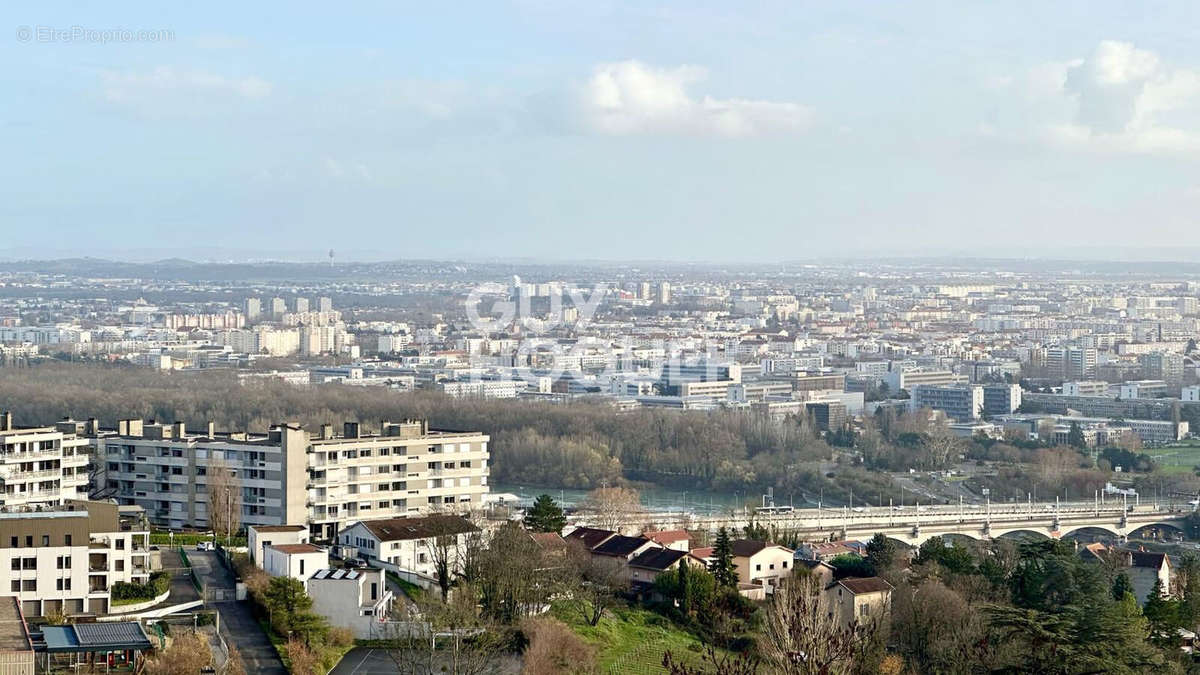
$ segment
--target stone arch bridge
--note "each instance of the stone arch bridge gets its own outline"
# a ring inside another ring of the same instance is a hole
[[[1140,529],[1153,526],[1183,530],[1185,518],[1193,511],[1162,505],[1129,505],[1117,503],[1070,502],[1072,503],[936,506],[889,508],[798,508],[786,513],[764,514],[700,515],[684,513],[642,513],[629,516],[618,528],[624,533],[635,534],[650,529],[683,529],[713,532],[722,527],[738,531],[750,524],[769,526],[809,541],[865,540],[878,533],[915,547],[934,536],[959,535],[977,539],[989,539],[1019,532],[1030,533],[1058,539],[1084,529],[1102,529],[1121,539]],[[599,525],[584,516],[574,521],[575,525]]]

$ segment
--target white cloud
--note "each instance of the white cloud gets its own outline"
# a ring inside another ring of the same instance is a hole
[[[256,101],[268,98],[272,92],[272,84],[255,76],[235,78],[198,70],[183,70],[168,66],[159,66],[148,72],[106,71],[101,73],[103,99],[113,104],[125,106],[150,115],[183,114],[196,114],[219,111],[223,105],[232,101]]]
[[[673,68],[656,68],[633,60],[596,66],[589,80],[576,90],[575,107],[583,127],[600,133],[618,135],[649,133],[674,133],[739,137],[798,132],[808,127],[813,117],[810,107],[794,103],[741,99],[718,99],[708,96],[697,98],[688,93],[689,86],[705,79],[706,70],[693,66],[681,66]]]
[[[1099,43],[1088,57],[1069,61],[1043,64],[1030,70],[1024,79],[1027,112],[1033,115],[1034,133],[1053,143],[1081,148],[1115,152],[1152,153],[1189,152],[1200,148],[1200,71],[1169,66],[1156,54],[1127,42],[1107,40]]]

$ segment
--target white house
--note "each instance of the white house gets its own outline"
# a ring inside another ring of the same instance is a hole
[[[470,533],[478,532],[478,528],[465,518],[455,515],[432,515],[420,517],[359,521],[349,526],[339,534],[338,541],[344,557],[355,554],[375,564],[400,571],[413,572],[427,578],[436,578],[436,572],[434,567],[435,543],[441,537],[452,537],[448,556],[452,565],[456,564],[458,557],[456,552]]]
[[[259,568],[264,568],[264,558],[263,549],[267,546],[277,544],[284,545],[305,544],[309,543],[309,530],[307,526],[299,525],[253,525],[248,527],[248,548],[250,557]]]
[[[328,550],[309,543],[302,544],[274,544],[263,547],[263,569],[271,576],[288,576],[304,582],[319,570],[329,567]]]
[[[307,580],[307,591],[313,602],[313,611],[329,620],[330,625],[349,628],[357,639],[365,639],[386,637],[380,629],[387,616],[393,595],[387,588],[383,569],[348,570],[344,569],[320,569]]]

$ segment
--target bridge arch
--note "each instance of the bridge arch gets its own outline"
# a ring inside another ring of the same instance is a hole
[[[1157,522],[1138,524],[1136,528],[1129,529],[1127,536],[1133,537],[1140,533],[1145,533],[1146,530],[1154,530],[1161,531],[1168,530],[1183,535],[1187,534],[1181,522],[1175,521],[1161,521]]]
[[[1065,526],[1059,532],[1060,539],[1074,535],[1079,536],[1087,531],[1100,532],[1105,534],[1114,538],[1120,538],[1125,536],[1120,527],[1114,527],[1106,525],[1096,525],[1090,524],[1086,525]]]
[[[992,537],[995,539],[1024,540],[1043,540],[1052,538],[1048,530],[1044,527],[1030,526],[1021,526],[1023,527],[1003,528],[997,528],[993,527]]]

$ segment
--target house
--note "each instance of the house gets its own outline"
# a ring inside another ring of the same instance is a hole
[[[894,586],[880,577],[867,578],[849,578],[838,581],[828,587],[825,591],[830,607],[831,614],[835,614],[843,624],[847,625],[854,621],[863,624],[874,619],[882,618],[890,609],[891,594]]]
[[[309,543],[301,544],[272,544],[264,547],[262,568],[271,576],[288,576],[304,582],[318,571],[329,567],[328,550]]]
[[[257,567],[263,568],[263,549],[267,546],[275,544],[291,545],[309,543],[309,527],[302,525],[253,525],[248,527],[248,548],[250,557]]]
[[[784,579],[790,576],[793,569],[794,551],[785,547],[758,540],[739,539],[732,542],[733,562],[740,582],[762,585],[767,594],[773,593],[773,589]]]
[[[690,550],[691,535],[685,530],[667,530],[665,531],[649,531],[644,533],[643,536],[666,548],[686,552]]]
[[[313,611],[327,619],[331,625],[349,628],[357,639],[368,639],[386,637],[381,629],[387,618],[393,595],[387,587],[383,569],[322,569],[315,572],[307,581],[307,591],[313,602]]]
[[[1127,567],[1127,572],[1134,590],[1134,595],[1140,605],[1144,605],[1149,597],[1156,582],[1160,582],[1163,594],[1169,593],[1171,586],[1171,566],[1168,554],[1142,551],[1120,550],[1122,561]]]
[[[676,570],[681,562],[686,560],[688,565],[697,570],[705,569],[705,563],[686,552],[668,548],[653,547],[644,550],[628,562],[629,577],[632,585],[652,585],[662,573]]]
[[[569,543],[577,543],[581,545],[589,551],[600,545],[610,538],[616,535],[616,533],[608,530],[586,527],[578,527],[563,538]]]
[[[358,555],[372,563],[394,571],[414,573],[421,579],[428,580],[436,578],[435,559],[439,539],[449,537],[446,550],[452,566],[458,566],[457,550],[465,545],[466,537],[480,530],[469,521],[459,515],[432,515],[419,517],[358,521],[339,533],[338,541],[344,556]]]
[[[647,549],[661,547],[648,539],[641,537],[632,537],[618,534],[610,537],[599,545],[591,549],[592,555],[598,557],[613,558],[626,563]]]
[[[692,556],[704,562],[706,566],[709,564],[712,558],[714,547],[701,547],[692,549],[691,552]]]
[[[821,588],[825,588],[832,584],[835,570],[833,566],[826,562],[819,560],[812,560],[800,558],[796,558],[794,563],[796,567],[806,569],[818,580]]]

